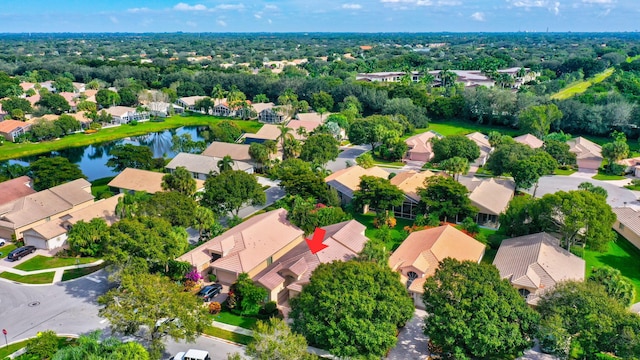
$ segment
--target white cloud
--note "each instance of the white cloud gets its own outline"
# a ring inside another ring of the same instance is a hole
[[[348,9],[355,10],[360,9],[363,7],[359,4],[351,3],[346,3],[341,6],[343,10],[344,9]]]
[[[260,19],[262,18],[262,14],[260,13],[255,13],[254,16],[256,19]]]
[[[226,27],[227,25],[227,24],[224,20],[220,19],[218,19],[217,21],[216,19],[216,24],[220,25],[218,26]]]
[[[275,5],[271,4],[266,4],[264,8],[266,9],[264,10],[276,10],[279,8]]]
[[[185,24],[190,27],[197,27],[197,23],[192,21],[186,21],[186,23]]]
[[[271,24],[272,24],[272,20],[271,19],[267,19],[268,23]]]
[[[114,16],[110,16],[109,19],[112,23],[116,24],[120,23],[119,22],[118,18]]]
[[[471,15],[471,17],[472,19],[478,21],[485,21],[485,14],[482,12],[476,12]]]
[[[435,6],[439,7],[444,6],[453,6],[462,5],[462,2],[458,0],[436,0],[438,1],[430,0],[380,0],[381,3],[385,3],[389,4],[393,6],[399,6],[406,9],[406,5],[425,6]]]
[[[244,10],[245,8],[244,4],[220,4],[215,7],[215,9],[226,10]]]
[[[552,12],[556,15],[558,15],[560,11],[560,6],[561,6],[560,2],[554,2],[547,0],[507,0],[511,6],[522,8],[526,10],[530,10],[532,8],[547,8],[551,12]]]
[[[594,4],[612,4],[616,1],[612,0],[582,0],[583,3]]]
[[[151,12],[152,10],[148,8],[144,7],[142,8],[135,8],[127,9],[127,12],[132,13],[144,13]]]
[[[184,3],[179,3],[175,5],[173,9],[179,11],[206,11],[207,7],[205,5],[199,4],[191,5]]]

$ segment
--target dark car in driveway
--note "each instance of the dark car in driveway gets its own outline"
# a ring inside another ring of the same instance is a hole
[[[197,295],[203,299],[203,301],[207,302],[212,301],[212,299],[216,296],[221,293],[222,289],[222,285],[218,284],[213,284],[204,287],[199,291]]]
[[[16,261],[27,255],[28,255],[36,251],[36,247],[34,246],[28,245],[15,249],[8,254],[7,259],[12,261]]]

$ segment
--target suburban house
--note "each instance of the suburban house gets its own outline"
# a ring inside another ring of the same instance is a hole
[[[622,236],[640,250],[640,212],[630,207],[616,207],[611,210],[616,214],[617,218],[613,225],[613,229],[617,231]]]
[[[474,132],[465,136],[475,142],[478,146],[480,150],[480,156],[470,165],[479,167],[485,165],[488,158],[493,149],[489,143],[488,136],[483,134],[479,132]]]
[[[279,124],[288,121],[291,117],[287,114],[291,108],[291,105],[282,105],[280,106],[273,106],[262,109],[264,110],[258,111],[256,110],[258,114],[258,121],[269,124]],[[254,104],[254,109],[256,108]]]
[[[402,72],[378,72],[374,73],[360,73],[356,75],[356,80],[372,82],[399,82],[408,73]],[[412,81],[417,83],[422,76],[422,72],[414,71],[409,74]]]
[[[515,183],[511,180],[490,178],[484,179],[473,177],[460,176],[458,181],[466,187],[469,191],[469,197],[471,204],[479,210],[475,220],[480,226],[496,229],[499,228],[499,214],[505,212],[515,192]],[[457,219],[458,222],[464,219]]]
[[[257,215],[232,228],[181,256],[177,260],[191,263],[194,267],[204,275],[211,273],[216,275],[219,282],[226,285],[230,285],[236,281],[239,274],[246,273],[253,279],[272,264],[280,262],[286,254],[300,244],[305,244],[303,231],[290,223],[287,219],[287,211],[281,208]]]
[[[296,114],[296,119],[302,121],[308,121],[313,122],[322,123],[333,113],[326,112],[321,114],[316,112],[312,112],[308,113],[300,113]]]
[[[195,104],[197,102],[207,97],[208,96],[191,96],[187,97],[183,97],[179,98],[176,100],[176,104],[187,110],[192,111],[201,111],[201,109],[196,109]]]
[[[544,142],[535,136],[531,134],[526,134],[516,137],[514,137],[513,140],[520,143],[528,146],[533,149],[537,149],[543,147],[544,143]]]
[[[0,238],[10,239],[14,237],[22,240],[24,231],[50,221],[53,218],[58,218],[78,210],[85,208],[93,203],[94,196],[91,193],[91,185],[86,179],[78,179],[70,182],[18,198],[10,202],[0,205]]]
[[[350,204],[353,199],[353,193],[359,189],[360,179],[364,175],[388,179],[389,174],[388,172],[376,166],[366,169],[357,165],[349,167],[335,172],[325,178],[326,183],[337,191],[342,205]]]
[[[21,121],[9,119],[7,120],[0,121],[0,135],[4,137],[8,141],[14,142],[20,135],[24,134],[30,130],[31,124]]]
[[[390,180],[391,184],[396,185],[399,189],[403,191],[405,195],[405,199],[401,207],[394,207],[393,212],[395,217],[410,219],[415,219],[417,212],[417,206],[420,200],[420,196],[417,194],[418,188],[424,188],[426,179],[436,174],[428,170],[420,172],[417,172],[412,170],[405,172],[399,173]]]
[[[38,225],[23,232],[25,245],[32,245],[39,249],[52,250],[66,246],[67,234],[72,226],[81,221],[88,222],[95,218],[103,218],[109,226],[118,221],[115,211],[119,199],[125,195],[119,194],[115,196],[95,202],[81,209],[62,216],[54,220]]]
[[[249,163],[253,164],[253,160],[249,154],[250,144],[240,144],[221,142],[214,141],[203,151],[202,155],[210,157],[222,158],[227,155],[231,157],[234,161],[240,161]]]
[[[276,106],[275,105],[273,102],[268,102],[266,103],[252,103],[251,107],[255,113],[256,118],[263,110],[270,109]]]
[[[250,144],[255,142],[259,143],[263,143],[268,140],[276,141],[280,135],[281,132],[277,125],[271,124],[264,124],[255,134],[251,133],[244,133],[241,137],[242,141],[246,144]],[[294,133],[290,133],[295,137],[297,135]]]
[[[22,176],[17,178],[16,178],[2,182],[0,182],[0,206],[8,203],[31,194],[35,194],[36,192],[33,188],[33,182],[31,178],[27,176]]]
[[[570,151],[576,154],[577,164],[580,169],[593,170],[597,170],[601,165],[603,158],[601,151],[601,146],[598,145],[582,137],[577,137],[566,142],[570,147]]]
[[[405,140],[408,147],[408,151],[406,156],[406,160],[428,162],[435,156],[432,150],[431,138],[432,139],[436,137],[440,138],[441,136],[432,131],[428,131],[423,133],[415,135]]]
[[[166,117],[170,116],[172,114],[179,114],[184,112],[184,108],[178,105],[165,102],[149,102],[146,106],[151,116]]]
[[[440,262],[446,258],[451,258],[461,261],[467,261],[480,262],[485,252],[485,245],[452,226],[447,224],[434,228],[412,232],[391,255],[388,263],[392,270],[400,273],[401,281],[405,284],[414,301],[414,305],[418,308],[425,309],[422,300],[424,283],[426,279],[434,274]]]
[[[323,243],[329,246],[313,255],[305,241],[301,242],[254,277],[254,281],[268,290],[269,294],[269,301],[275,301],[280,305],[287,306],[288,300],[298,295],[301,291],[303,286],[308,283],[312,273],[319,264],[335,261],[347,261],[357,256],[362,250],[368,239],[364,234],[366,227],[355,220],[350,220],[343,222],[323,227],[325,232]]]
[[[295,120],[295,119],[288,122],[286,126],[292,129],[292,133],[294,137],[298,140],[304,141],[308,135],[321,125],[323,124],[320,122],[309,120]]]
[[[169,173],[173,173],[179,167],[183,167],[188,171],[189,171],[194,179],[205,180],[209,177],[211,173],[217,174],[219,171],[218,162],[223,158],[186,153],[178,153],[165,167]],[[254,169],[253,165],[248,163],[234,160],[232,166],[232,170],[240,170],[253,175]]]
[[[630,174],[636,177],[640,177],[640,157],[634,157],[636,158],[631,158],[625,159],[618,161],[618,164],[625,166],[625,172],[626,174]]]
[[[519,291],[529,305],[536,306],[543,293],[554,288],[557,283],[570,280],[583,281],[585,276],[585,261],[559,246],[559,241],[549,234],[542,232],[503,240],[499,248],[493,263],[499,270],[501,278],[506,279]]]
[[[113,106],[103,110],[110,115],[111,115],[113,124],[126,124],[132,121],[144,121],[149,119],[149,112],[138,112],[135,108],[123,106]]]
[[[60,95],[66,100],[70,107],[71,112],[72,111],[76,111],[77,109],[77,103],[79,99],[79,94],[72,92],[60,92],[59,95]]]
[[[109,182],[108,185],[115,193],[132,193],[142,191],[152,194],[164,191],[162,188],[162,178],[167,174],[158,172],[143,170],[132,168],[126,168]],[[196,188],[198,191],[204,188],[204,181],[200,180],[196,180]]]

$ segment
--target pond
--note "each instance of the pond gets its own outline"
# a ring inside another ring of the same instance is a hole
[[[97,179],[118,175],[112,169],[106,166],[109,156],[110,149],[119,144],[128,144],[148,146],[152,151],[154,157],[159,157],[172,158],[177,154],[171,150],[172,144],[172,135],[190,134],[193,141],[205,140],[201,133],[208,127],[190,126],[158,132],[102,143],[85,146],[66,149],[43,154],[10,160],[10,163],[16,163],[25,166],[41,157],[52,156],[59,156],[66,157],[71,162],[77,164],[90,182]]]

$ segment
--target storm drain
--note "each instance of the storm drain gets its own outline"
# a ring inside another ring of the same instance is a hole
[[[35,301],[30,303],[27,305],[30,307],[35,307],[40,305],[40,302],[39,301]]]

